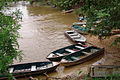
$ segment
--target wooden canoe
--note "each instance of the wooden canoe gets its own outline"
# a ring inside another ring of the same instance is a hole
[[[62,64],[60,65],[66,66],[70,66],[82,63],[95,57],[104,53],[104,48],[100,48],[93,46],[89,46],[91,47],[88,47],[75,53],[69,55],[64,57],[64,59],[63,57],[60,63]]]
[[[78,16],[78,21],[82,22],[86,22],[87,20],[87,18],[82,16],[80,16],[79,18]]]
[[[14,77],[18,78],[28,76],[34,75],[41,74],[48,72],[53,71],[59,66],[59,63],[58,62],[54,62],[46,61],[44,62],[35,62],[31,63],[17,64],[9,66],[8,71],[9,69],[9,71]],[[0,80],[5,80],[9,77],[7,75],[0,74]]]
[[[69,31],[65,31],[65,35],[74,42],[78,42],[76,43],[81,42],[83,43],[86,42],[86,38],[84,36],[73,30]]]
[[[71,27],[73,27],[71,28],[81,34],[89,34],[87,33],[89,30],[86,26],[86,22],[76,22],[74,23],[73,23]]]
[[[89,46],[91,46],[91,44],[87,43],[81,44],[83,43],[80,43],[76,44],[68,46],[65,47],[54,51],[49,54],[46,58],[50,60],[51,61],[61,61],[61,60],[63,57],[76,52],[81,50]]]

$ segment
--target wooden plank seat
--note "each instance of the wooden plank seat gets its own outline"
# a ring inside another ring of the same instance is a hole
[[[52,67],[52,64],[47,64],[49,65],[46,65],[38,67],[37,68],[37,69],[41,70],[39,69],[44,69]]]
[[[71,49],[77,52],[78,51],[80,51],[80,49]]]
[[[79,60],[79,58],[72,56],[74,57],[70,57],[75,60]]]
[[[65,49],[65,51],[67,51],[71,53],[77,52],[76,51],[69,49]]]
[[[71,36],[77,36],[79,34],[76,33],[72,33],[74,34],[68,34]]]
[[[9,68],[9,73],[12,73],[14,70],[13,66],[12,68]]]
[[[82,37],[78,35],[76,36],[72,36],[70,37],[75,39],[78,38]]]
[[[28,69],[24,69],[14,70],[14,73],[24,72],[31,71],[31,68],[26,68]]]
[[[81,41],[80,37],[78,40],[77,38],[73,40],[77,41]]]
[[[59,56],[63,56],[63,54],[58,53],[54,53]]]
[[[98,49],[91,49],[91,52],[94,53],[98,51]]]
[[[31,67],[31,71],[35,71],[36,69],[36,65],[32,65]]]
[[[37,69],[40,69],[38,70],[42,69],[46,69],[48,67],[44,66],[40,66],[42,67],[37,67]]]
[[[74,46],[77,48],[82,49],[86,49],[84,47],[78,46]]]
[[[71,54],[69,53],[62,53],[65,55]]]
[[[83,51],[81,52],[87,55],[92,54],[91,52],[87,52]]]

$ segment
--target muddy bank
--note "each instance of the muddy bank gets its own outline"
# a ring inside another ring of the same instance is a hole
[[[89,43],[90,42],[94,44],[94,45],[98,45],[98,46],[106,48],[105,49],[105,54],[103,58],[105,59],[103,63],[102,61],[102,64],[109,65],[120,65],[120,45],[112,45],[112,43],[117,37],[116,36],[112,36],[108,38],[107,38],[104,40],[99,40],[97,36],[89,36],[91,35],[85,37],[89,38],[87,39]]]

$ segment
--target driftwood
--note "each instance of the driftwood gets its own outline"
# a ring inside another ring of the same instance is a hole
[[[64,9],[62,13],[70,13],[74,11],[74,9],[72,9],[65,11]]]

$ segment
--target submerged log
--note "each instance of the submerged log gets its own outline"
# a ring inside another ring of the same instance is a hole
[[[62,13],[70,13],[74,11],[74,9],[69,9],[71,10],[65,10],[67,11],[63,10]]]

